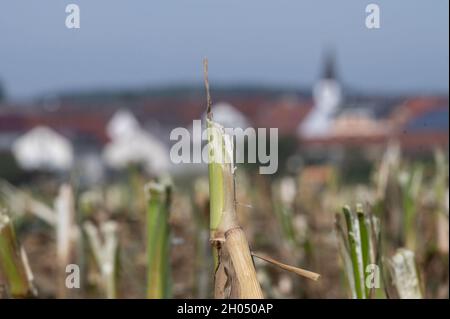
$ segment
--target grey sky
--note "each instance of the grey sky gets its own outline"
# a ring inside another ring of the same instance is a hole
[[[103,88],[130,88],[185,83],[201,83],[201,59],[208,55],[210,62],[210,78],[213,83],[220,84],[248,83],[295,87],[309,87],[319,76],[323,49],[333,46],[338,56],[338,71],[344,82],[354,88],[371,92],[428,91],[448,92],[449,60],[448,0],[420,1],[405,0],[387,1],[373,1],[350,0],[341,1],[231,0],[172,0],[158,1],[74,0],[70,1],[50,0],[31,1],[19,0],[5,0],[0,3],[0,78],[11,98],[24,98],[61,90]],[[371,1],[381,6],[381,30],[368,30],[365,26],[365,6]],[[70,30],[65,27],[65,6],[70,3],[79,4],[81,11],[81,30]]]

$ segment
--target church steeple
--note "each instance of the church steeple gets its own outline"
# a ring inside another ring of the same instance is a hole
[[[335,58],[335,52],[331,50],[327,50],[324,56],[323,70],[322,79],[336,80]]]
[[[301,124],[300,129],[300,134],[304,137],[310,138],[327,136],[331,131],[334,117],[341,104],[341,87],[336,79],[335,62],[335,56],[333,51],[327,50],[324,56],[323,73],[321,78],[314,86],[313,91],[314,107]]]

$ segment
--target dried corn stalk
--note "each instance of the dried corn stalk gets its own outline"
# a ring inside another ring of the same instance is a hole
[[[416,266],[415,261],[414,253],[410,250],[404,249],[402,248],[397,250],[396,254],[390,259],[389,263],[391,275],[394,284],[397,290],[398,294],[401,299],[422,299],[423,297],[418,274]]]
[[[210,239],[215,251],[216,264],[215,279],[215,298],[263,298],[262,290],[256,276],[256,273],[247,240],[242,229],[238,225],[236,216],[233,155],[234,151],[233,140],[230,135],[225,134],[223,127],[212,120],[211,103],[209,92],[209,84],[207,78],[207,59],[204,63],[205,73],[205,82],[208,100],[207,122],[208,134],[209,164],[210,206]]]
[[[59,194],[55,200],[56,225],[55,223],[56,231],[57,261],[58,267],[58,295],[60,299],[66,297],[66,287],[65,283],[66,277],[66,268],[68,264],[70,264],[72,256],[74,252],[74,240],[76,228],[74,221],[75,212],[73,192],[71,186],[67,184],[62,184],[59,190]]]
[[[29,194],[23,191],[18,189],[6,181],[0,181],[0,195],[5,201],[10,209],[11,213],[19,215],[29,212],[42,220],[53,227],[56,223],[56,217],[52,208],[48,207],[47,205],[42,202],[35,199]]]
[[[235,203],[233,153],[233,142],[231,137],[223,132],[223,128],[213,121],[208,119],[210,160],[209,169],[210,175],[211,217],[210,221],[211,241],[215,248],[217,253],[215,292],[216,298],[263,298],[262,292],[256,277],[256,273],[246,238],[243,231],[237,223]]]
[[[118,266],[118,238],[117,234],[118,226],[116,222],[112,221],[107,221],[100,224],[99,229],[90,222],[88,221],[84,223],[84,229],[87,235],[95,261],[100,271],[101,277],[101,285],[105,293],[106,298],[111,299],[117,298],[117,288]]]

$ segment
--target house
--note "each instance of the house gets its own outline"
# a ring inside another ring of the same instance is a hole
[[[302,149],[326,152],[351,147],[355,147],[360,149],[383,150],[390,140],[397,140],[405,150],[413,152],[427,152],[436,147],[448,148],[448,97],[430,96],[401,96],[397,97],[387,96],[354,95],[343,92],[339,83],[336,79],[333,60],[327,57],[324,75],[314,87],[313,100],[314,105],[298,126],[298,136]]]

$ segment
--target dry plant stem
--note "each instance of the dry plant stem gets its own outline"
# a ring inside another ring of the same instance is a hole
[[[352,262],[349,253],[350,249],[347,242],[345,234],[346,233],[343,229],[342,224],[342,217],[340,214],[336,214],[335,228],[338,240],[339,253],[342,259],[345,272],[350,290],[352,293],[352,297],[356,299],[356,290],[354,278],[353,273]]]
[[[252,299],[264,298],[259,284],[247,241],[243,232],[237,224],[234,197],[234,182],[232,172],[225,170],[223,176],[224,204],[224,210],[222,214],[218,228],[212,232],[212,236],[211,240],[218,252],[218,264],[215,279],[215,298],[229,298]]]
[[[256,276],[256,274],[253,262],[245,235],[241,228],[232,228],[226,232],[225,237],[226,238],[225,245],[229,255],[236,279],[236,285],[238,288],[238,292],[237,297],[242,299],[263,298],[261,288]],[[231,289],[234,289],[233,284]]]
[[[206,93],[207,99],[207,115],[208,119],[212,120],[211,113],[212,115],[211,110],[212,102],[210,94],[209,84],[208,75],[208,60],[206,57],[203,61],[204,71],[204,80]]]
[[[435,151],[435,166],[436,171],[434,181],[434,189],[436,206],[435,211],[435,220],[437,231],[437,246],[440,253],[447,256],[449,252],[449,223],[448,198],[449,194],[448,187],[448,182],[449,174],[448,169],[449,165],[444,153],[441,149]]]
[[[24,298],[32,296],[36,293],[35,292],[32,281],[32,275],[28,265],[24,249],[20,249],[16,239],[14,228],[9,217],[0,212],[0,271],[3,273],[8,285],[11,296],[15,298]]]
[[[316,281],[320,278],[320,274],[289,265],[279,262],[267,256],[258,253],[252,252],[252,256],[256,257],[270,263],[283,269],[291,272],[295,273],[300,276]]]
[[[101,274],[101,285],[104,290],[106,298],[113,299],[117,297],[118,255],[118,240],[117,231],[118,227],[117,223],[113,221],[109,221],[102,223],[98,229],[90,222],[88,221],[83,224],[96,262]]]
[[[44,221],[51,226],[55,226],[56,222],[56,216],[54,213],[53,209],[49,207],[45,204],[35,199],[29,194],[25,192],[18,189],[12,185],[5,181],[1,181],[0,186],[0,194],[4,196],[5,200],[8,204],[11,209],[12,213],[20,214],[28,212],[34,215]]]
[[[215,256],[215,298],[223,298],[258,299],[263,298],[261,288],[256,276],[256,272],[245,235],[237,223],[235,203],[234,170],[233,158],[234,150],[232,137],[225,134],[223,128],[212,120],[211,105],[208,78],[208,62],[205,58],[204,65],[205,86],[207,97],[207,117],[209,160],[210,210],[210,234]]]
[[[200,178],[195,181],[194,186],[195,195],[194,196],[194,201],[197,212],[195,215],[196,233],[196,252],[195,257],[196,263],[195,280],[195,296],[200,299],[208,298],[210,286],[211,278],[209,271],[212,267],[212,260],[208,258],[210,253],[209,236],[209,230],[207,227],[207,217],[209,213],[209,184],[207,179],[203,178]]]
[[[389,263],[391,274],[394,284],[401,299],[422,299],[423,297],[422,290],[420,286],[420,282],[415,262],[415,257],[413,252],[409,250],[401,248],[397,250],[396,254],[390,259]]]
[[[72,189],[68,184],[63,184],[60,188],[58,196],[55,201],[56,223],[57,254],[58,272],[58,298],[65,298],[67,290],[65,284],[66,274],[65,270],[70,261],[73,250],[73,235],[72,231],[75,229],[74,222],[74,198]]]

